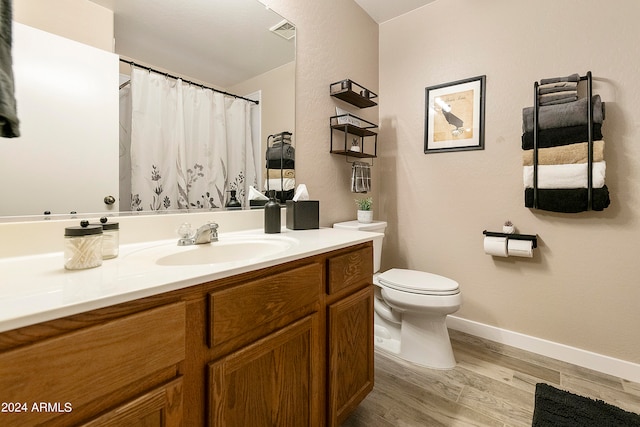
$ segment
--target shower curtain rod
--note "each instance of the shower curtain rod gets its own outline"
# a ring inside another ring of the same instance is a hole
[[[250,99],[245,97],[226,92],[221,90],[209,87],[174,75],[156,70],[152,68],[138,64],[132,61],[127,60],[120,58],[119,61],[134,66],[163,75],[170,78],[176,79],[181,79],[185,83],[203,88],[204,89],[209,89],[215,92],[219,93],[239,99],[245,100],[259,105],[259,101]],[[120,89],[130,82],[130,81],[120,85]]]

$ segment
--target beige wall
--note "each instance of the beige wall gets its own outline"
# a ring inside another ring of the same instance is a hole
[[[385,245],[384,267],[398,266],[425,270],[454,278],[461,284],[464,304],[458,316],[468,319],[640,364],[640,268],[637,246],[640,235],[640,91],[638,43],[638,6],[636,0],[567,0],[560,2],[553,0],[441,0],[380,26],[380,111],[382,148],[380,197],[382,217],[390,222]],[[532,105],[533,81],[578,72],[583,75],[590,69],[595,77],[594,89],[606,102],[606,117],[603,132],[606,143],[607,183],[611,193],[612,205],[603,212],[560,214],[524,208],[520,143],[522,107]],[[423,155],[424,109],[425,87],[486,74],[486,150]],[[483,253],[482,230],[499,231],[504,220],[511,219],[522,233],[539,234],[539,246],[533,258],[493,258]]]
[[[295,129],[295,61],[294,61],[238,84],[227,89],[229,92],[245,96],[261,91],[261,135],[260,164],[265,167],[264,159],[267,146],[267,136],[286,131],[292,132],[294,147],[297,136]]]
[[[322,226],[329,226],[335,222],[356,218],[355,195],[349,191],[351,168],[343,156],[329,154],[330,144],[329,117],[335,114],[335,105],[348,110],[363,118],[378,123],[378,107],[359,110],[341,101],[337,101],[329,96],[329,84],[349,77],[378,94],[378,25],[352,0],[295,1],[289,0],[266,0],[269,6],[297,26],[296,41],[297,52],[296,65],[296,181],[307,185],[311,198],[320,200],[320,221]],[[374,209],[377,209],[378,191],[380,187],[378,167],[376,162],[373,171],[373,185]]]
[[[71,39],[88,45],[112,52],[113,48],[114,26],[113,12],[94,3],[84,0],[13,0],[13,18],[20,23]]]
[[[262,133],[265,140],[268,135],[284,131],[294,131],[295,127],[295,62],[291,62],[268,72],[250,79],[237,85],[227,88],[229,92],[245,96],[261,90],[262,103],[269,107],[262,111]]]

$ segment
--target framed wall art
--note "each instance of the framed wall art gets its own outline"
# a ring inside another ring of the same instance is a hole
[[[486,75],[432,86],[425,88],[425,126],[424,149],[425,154],[439,152],[473,150],[484,150],[485,85]]]

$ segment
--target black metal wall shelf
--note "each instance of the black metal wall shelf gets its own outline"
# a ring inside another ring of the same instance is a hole
[[[359,108],[366,108],[378,105],[373,99],[377,98],[378,95],[353,81],[349,79],[346,79],[330,84],[330,94],[331,96],[342,100]]]
[[[330,117],[331,137],[331,142],[330,153],[342,155],[357,158],[373,158],[377,157],[377,133],[371,130],[377,128],[375,124],[350,114],[343,114]],[[336,147],[334,150],[334,132],[336,130],[344,133],[344,143],[343,147]],[[354,151],[348,141],[350,135],[354,135],[360,138],[358,146],[360,151]],[[365,149],[370,146],[371,139],[373,142],[373,151]],[[361,126],[357,126],[352,123],[357,123]]]

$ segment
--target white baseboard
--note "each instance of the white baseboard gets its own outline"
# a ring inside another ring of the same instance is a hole
[[[640,382],[640,364],[637,364],[565,345],[484,324],[450,315],[447,318],[447,326],[452,329],[482,338],[552,358],[635,382]]]

